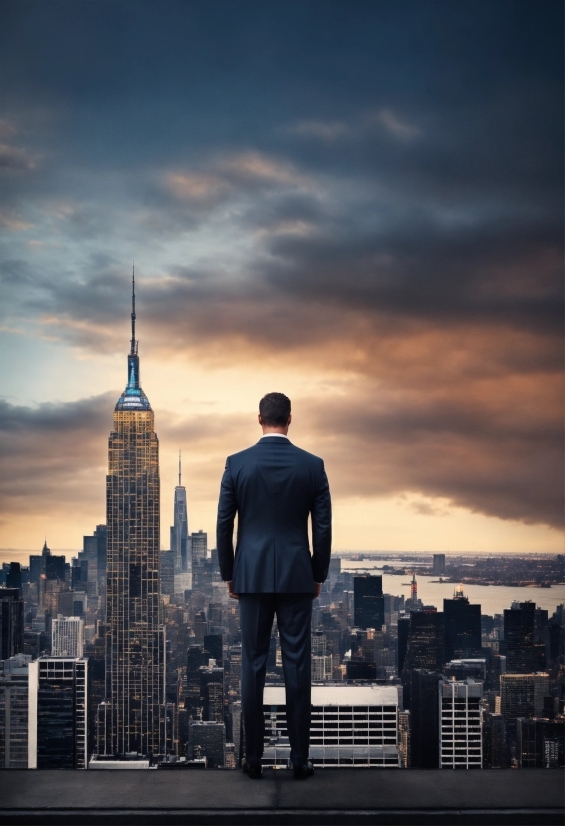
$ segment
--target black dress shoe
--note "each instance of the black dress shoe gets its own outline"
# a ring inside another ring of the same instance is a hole
[[[248,775],[250,779],[262,779],[262,775],[263,773],[261,765],[250,765],[245,761],[242,768],[244,773]]]
[[[314,770],[313,766],[312,761],[309,760],[302,764],[297,764],[293,765],[294,779],[302,780],[306,779],[314,774]]]

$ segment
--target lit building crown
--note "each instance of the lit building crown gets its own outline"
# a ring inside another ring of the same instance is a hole
[[[138,343],[135,338],[135,322],[136,318],[135,307],[135,287],[134,270],[132,276],[132,311],[131,315],[132,329],[131,349],[128,358],[128,382],[125,389],[116,405],[115,410],[138,410],[147,411],[151,410],[150,402],[140,386],[140,371],[138,351]]]

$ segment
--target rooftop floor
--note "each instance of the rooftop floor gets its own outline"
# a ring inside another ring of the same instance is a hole
[[[549,826],[563,823],[563,772],[559,770],[437,771],[381,769],[321,769],[307,781],[295,781],[288,770],[266,771],[262,781],[252,781],[238,771],[205,770],[137,771],[44,771],[0,770],[0,824],[56,824],[60,826],[78,826],[84,824],[149,824],[195,826],[243,825],[248,826],[317,824],[331,826],[365,824],[373,826],[464,824]]]

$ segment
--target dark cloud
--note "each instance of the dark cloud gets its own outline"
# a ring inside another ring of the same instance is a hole
[[[107,460],[106,439],[111,427],[111,414],[116,398],[116,393],[108,393],[70,403],[40,405],[35,408],[13,405],[0,400],[0,460],[2,467],[0,478],[0,510],[6,514],[43,513],[53,509],[63,515],[71,509],[90,509],[95,502],[103,509],[103,482]]]
[[[530,523],[545,523],[559,529],[562,525],[562,504],[561,485],[563,458],[560,401],[556,393],[546,393],[543,400],[548,410],[543,418],[527,409],[512,412],[497,409],[498,396],[470,399],[467,393],[442,399],[406,392],[383,399],[377,394],[366,395],[361,392],[343,401],[335,401],[323,407],[312,400],[306,407],[315,431],[326,435],[320,439],[319,449],[334,472],[336,494],[341,495],[386,496],[409,491],[450,500],[454,504],[487,515]]]
[[[0,123],[1,225],[8,231],[0,244],[2,315],[8,325],[34,323],[42,333],[92,352],[115,351],[128,339],[130,259],[136,257],[138,272],[138,329],[144,353],[247,367],[269,355],[345,376],[353,384],[345,401],[304,400],[313,431],[323,427],[333,438],[318,444],[335,469],[338,495],[382,496],[411,491],[445,498],[481,513],[557,525],[561,443],[563,181],[562,8],[559,3],[496,2],[301,3],[155,2],[9,2],[0,36],[2,91],[9,112]],[[109,396],[59,406],[0,410],[0,430],[7,472],[3,495],[7,508],[23,507],[27,490],[53,504],[64,495],[74,502],[94,489],[87,468],[102,478]],[[172,438],[183,432],[195,447],[209,491],[234,421],[176,423],[162,411],[159,427]]]

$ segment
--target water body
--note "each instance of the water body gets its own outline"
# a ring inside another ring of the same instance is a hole
[[[549,611],[550,617],[558,604],[565,603],[565,584],[554,585],[550,588],[529,587],[491,586],[464,584],[463,589],[470,602],[482,604],[482,613],[488,615],[501,614],[504,609],[509,609],[513,601],[524,602],[530,600],[540,607]],[[401,575],[392,575],[382,572],[382,564],[392,564],[399,568],[402,563],[397,559],[385,560],[380,559],[377,564],[372,565],[370,560],[354,561],[342,557],[342,569],[351,573],[365,572],[383,576],[383,593],[399,596],[404,595],[407,599],[410,595],[409,574]],[[443,610],[443,600],[452,598],[456,583],[447,582],[439,583],[436,576],[417,576],[418,596],[425,605],[435,605],[439,610]],[[410,563],[416,569],[419,563]]]

